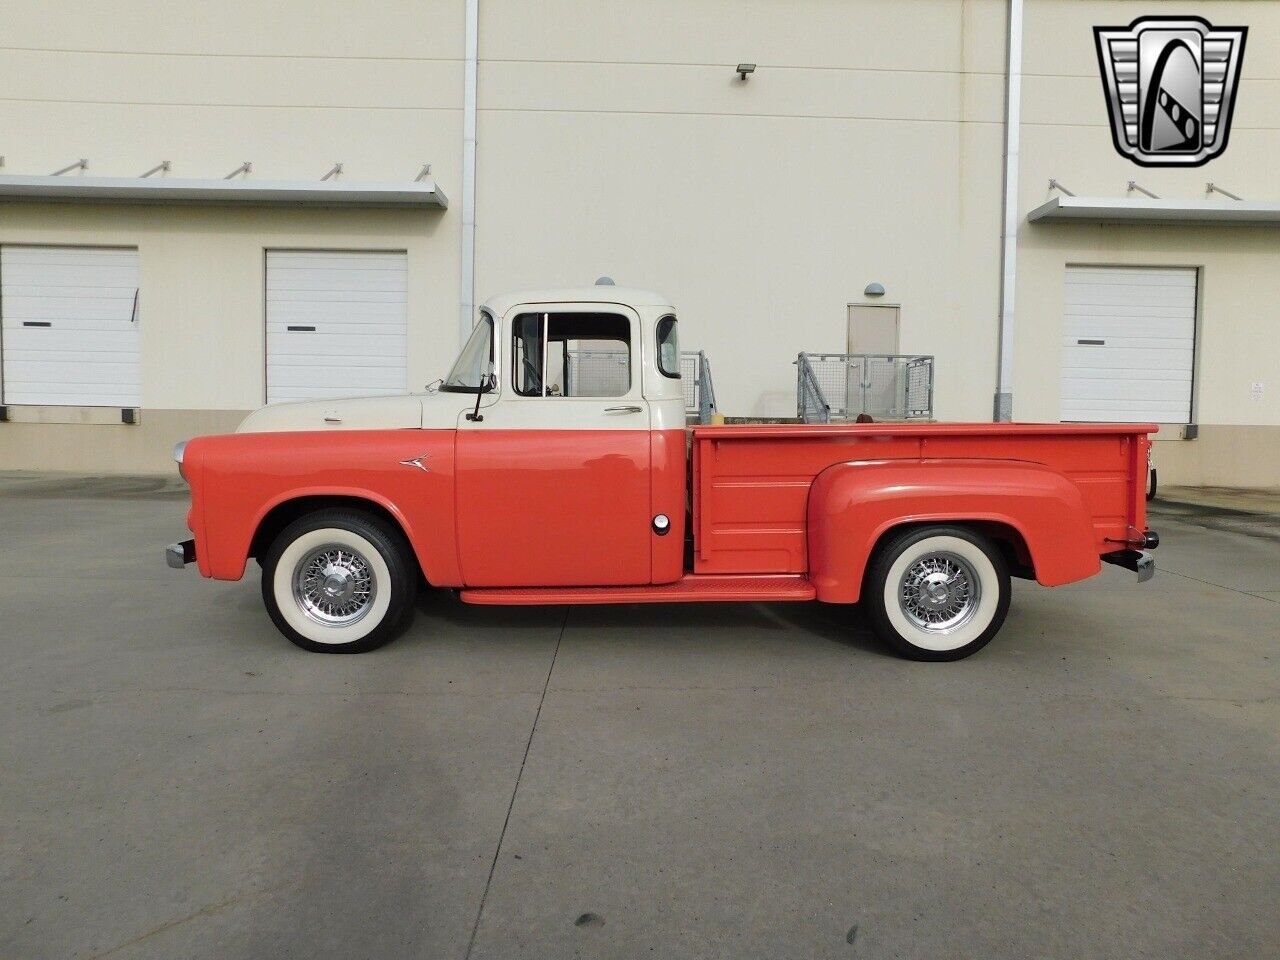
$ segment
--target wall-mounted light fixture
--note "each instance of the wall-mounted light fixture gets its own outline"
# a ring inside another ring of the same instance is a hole
[[[752,63],[739,63],[736,68],[737,75],[740,81],[745,81],[749,75],[755,72],[756,68],[756,64]]]
[[[877,297],[884,296],[886,291],[882,283],[873,281],[864,288],[864,295],[868,297]]]

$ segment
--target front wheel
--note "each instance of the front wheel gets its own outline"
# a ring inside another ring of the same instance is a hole
[[[894,537],[877,552],[867,571],[862,598],[875,631],[894,651],[907,658],[926,661],[954,661],[968,656],[985,646],[1002,626],[1010,603],[1010,580],[1005,559],[996,544],[962,527],[934,526],[912,529]]]
[[[377,648],[392,639],[410,614],[417,584],[416,565],[401,534],[369,515],[352,510],[324,510],[301,517],[278,535],[263,560],[262,593],[268,612],[278,629],[292,642],[310,652],[359,653]]]

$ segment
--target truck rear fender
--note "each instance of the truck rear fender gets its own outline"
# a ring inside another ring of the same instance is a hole
[[[924,523],[949,523],[973,527],[1010,543],[1014,567],[1027,553],[1037,581],[1047,587],[1073,582],[1096,574],[1102,567],[1093,524],[1078,487],[1068,478],[1041,463],[996,460],[895,460],[839,463],[827,468],[813,480],[807,507],[809,570],[819,600],[849,604],[858,600],[866,567],[876,548],[897,528]]]

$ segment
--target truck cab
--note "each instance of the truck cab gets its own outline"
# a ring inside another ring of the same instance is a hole
[[[195,562],[204,577],[239,580],[250,557],[261,564],[263,601],[275,625],[298,646],[320,652],[361,652],[384,644],[408,623],[419,582],[454,590],[465,603],[494,604],[818,601],[864,605],[873,627],[897,651],[914,659],[954,660],[979,650],[998,630],[1008,608],[1011,575],[1051,586],[1092,576],[1105,559],[1149,576],[1155,535],[1145,529],[1145,462],[1152,425],[971,424],[685,425],[676,310],[656,292],[599,286],[503,295],[484,303],[472,334],[438,388],[417,394],[276,404],[252,413],[234,435],[195,438],[174,452],[193,495],[188,525],[195,536],[167,550],[173,567]]]
[[[439,388],[442,394],[478,400],[456,418],[455,458],[459,558],[469,587],[618,585],[671,582],[681,577],[685,519],[685,417],[675,310],[657,294],[601,287],[564,294],[521,295],[489,301],[458,362]]]

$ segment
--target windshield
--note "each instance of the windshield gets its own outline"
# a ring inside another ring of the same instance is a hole
[[[491,377],[493,370],[493,318],[487,313],[482,313],[480,322],[476,326],[447,377],[443,381],[441,390],[455,392],[487,392],[493,388]]]

